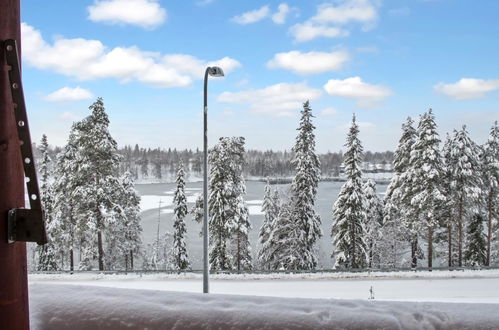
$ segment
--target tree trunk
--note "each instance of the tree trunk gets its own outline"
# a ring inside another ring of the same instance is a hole
[[[428,267],[431,271],[432,266],[433,256],[433,226],[429,226],[428,229]]]
[[[352,223],[351,228],[352,246],[352,260],[351,267],[353,268],[357,268],[356,257],[356,244],[355,225],[356,224]]]
[[[241,254],[240,249],[241,251],[240,244],[240,233],[238,230],[237,239],[237,268],[239,273],[241,269]]]
[[[489,190],[487,201],[488,218],[487,220],[488,224],[487,243],[487,245],[486,266],[490,266],[491,252],[492,231],[492,212],[493,202],[492,204],[493,198],[493,190],[492,186]]]
[[[103,255],[103,250],[102,233],[100,229],[98,231],[98,259],[99,271],[103,271],[104,270]]]
[[[448,267],[452,267],[452,226],[453,225],[449,224],[447,229],[448,231]]]
[[[74,271],[74,254],[73,249],[70,249],[70,271]]]
[[[125,253],[125,271],[128,271],[128,253]]]
[[[417,255],[418,241],[417,236],[414,236],[412,241],[411,244],[411,268],[415,269],[416,267],[417,269]]]
[[[130,269],[133,270],[134,268],[134,263],[133,252],[131,249],[130,254]]]

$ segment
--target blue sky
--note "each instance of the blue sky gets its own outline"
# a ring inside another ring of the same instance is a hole
[[[344,144],[346,129],[354,111],[360,123],[361,137],[366,150],[381,151],[395,149],[400,133],[400,125],[407,116],[416,117],[430,107],[434,108],[441,135],[465,124],[477,143],[483,143],[494,120],[499,119],[499,21],[499,1],[483,0],[479,2],[462,0],[383,0],[283,1],[186,0],[182,1],[128,0],[75,1],[50,0],[46,1],[24,0],[22,4],[23,38],[23,77],[33,141],[38,141],[43,133],[47,134],[51,144],[64,145],[72,121],[88,116],[88,106],[99,96],[103,97],[111,122],[111,132],[120,145],[137,143],[147,147],[197,148],[202,146],[202,76],[207,65],[219,64],[226,72],[226,78],[211,78],[209,84],[209,137],[211,145],[221,136],[246,136],[248,149],[288,149],[293,145],[301,104],[309,98],[315,117],[318,152],[339,151]]]

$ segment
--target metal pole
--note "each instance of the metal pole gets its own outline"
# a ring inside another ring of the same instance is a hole
[[[3,42],[8,39],[15,39],[20,46],[20,0],[0,0],[0,69],[0,119],[0,183],[0,232],[0,328],[22,330],[29,329],[28,297],[26,255],[26,244],[22,242],[7,243],[7,213],[9,209],[16,208],[24,205],[24,173],[20,155],[19,140],[15,124],[14,109],[12,102],[8,77],[5,68],[5,51]]]
[[[207,113],[208,109],[207,104],[207,89],[208,73],[210,68],[208,67],[205,72],[204,81],[204,131],[204,154],[203,167],[204,171],[203,176],[203,206],[204,210],[203,225],[203,293],[209,293],[209,273],[208,250],[208,181],[207,183],[208,176],[207,172],[208,170],[208,148],[207,125]]]

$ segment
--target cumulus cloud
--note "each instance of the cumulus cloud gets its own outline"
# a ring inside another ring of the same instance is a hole
[[[275,54],[274,58],[267,63],[268,68],[278,68],[292,71],[299,74],[313,74],[338,70],[350,59],[349,54],[345,51],[323,52],[314,52],[302,53],[299,51],[292,51],[285,53],[279,53]]]
[[[243,92],[224,92],[218,96],[218,102],[223,103],[227,103],[249,105],[249,110],[255,113],[277,116],[292,116],[298,113],[302,107],[303,102],[307,100],[313,100],[319,98],[322,94],[321,90],[312,88],[303,83],[297,83],[293,84],[287,83],[281,83],[269,86],[262,89],[242,91]]]
[[[286,20],[288,14],[290,13],[291,9],[286,3],[281,3],[278,7],[278,11],[272,15],[272,21],[277,24],[284,24]]]
[[[89,91],[78,86],[74,88],[64,87],[51,93],[45,97],[46,100],[55,102],[76,101],[84,100],[94,98],[93,94]]]
[[[337,109],[332,107],[327,107],[329,108],[326,108],[321,111],[321,115],[325,116],[329,116],[336,115],[338,113]]]
[[[162,8],[157,0],[105,0],[101,1],[97,0],[94,4],[88,7],[88,19],[95,22],[102,22],[110,24],[128,24],[150,29],[158,26],[164,23],[167,17],[167,11],[163,8]]]
[[[330,38],[341,37],[349,36],[349,30],[347,26],[360,23],[362,30],[366,31],[374,27],[378,19],[378,12],[379,2],[376,0],[341,0],[330,3],[326,3],[318,6],[316,14],[304,22],[292,26],[289,31],[297,42],[305,42],[320,37],[326,37]]]
[[[380,85],[373,85],[363,82],[360,77],[353,77],[342,80],[330,79],[324,86],[325,91],[330,95],[334,95],[353,99],[357,100],[357,106],[365,108],[373,108],[378,106],[385,99],[394,93],[387,87]]]
[[[439,93],[456,100],[474,99],[484,97],[486,93],[497,90],[499,89],[499,79],[485,79],[465,78],[461,78],[460,80],[454,83],[440,83],[434,86],[434,90]]]
[[[137,81],[161,88],[178,87],[185,87],[190,85],[194,79],[201,79],[206,66],[215,64],[223,67],[224,71],[229,72],[241,65],[237,60],[226,57],[216,61],[206,61],[198,59],[193,56],[184,54],[164,54],[144,51],[135,46],[127,47],[117,47],[109,49],[98,40],[90,40],[79,38],[71,39],[57,38],[52,45],[46,42],[42,37],[41,33],[26,23],[22,23],[23,56],[28,65],[40,69],[49,70],[81,80],[90,80],[102,78],[115,78],[122,82]],[[178,64],[183,60],[189,61],[190,66]]]
[[[335,38],[336,37],[345,37],[349,35],[348,31],[341,28],[324,25],[318,25],[311,22],[306,22],[293,25],[290,29],[290,33],[294,36],[295,41],[300,42],[310,41],[319,37]]]
[[[239,24],[244,25],[254,23],[262,20],[266,18],[270,15],[270,10],[269,6],[264,6],[259,9],[254,10],[246,12],[240,15],[234,16],[231,20],[236,23]]]

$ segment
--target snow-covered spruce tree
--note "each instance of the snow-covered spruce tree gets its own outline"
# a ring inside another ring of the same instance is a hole
[[[248,220],[248,211],[243,199],[246,191],[244,180],[242,176],[242,167],[244,163],[244,138],[239,137],[220,138],[219,143],[212,148],[209,155],[210,169],[209,188],[210,192],[208,201],[210,237],[210,261],[211,269],[218,270],[225,270],[234,268],[241,269],[249,269],[251,265],[251,256],[249,242],[247,236],[250,229],[250,224]]]
[[[258,255],[260,265],[264,269],[269,269],[268,254],[265,248],[269,248],[267,243],[271,232],[273,228],[275,219],[277,218],[277,214],[278,210],[277,205],[275,205],[275,198],[272,192],[271,187],[268,179],[267,183],[264,189],[264,194],[262,206],[262,211],[264,214],[264,218],[259,233],[259,241],[261,245],[261,248]]]
[[[74,124],[71,129],[67,143],[57,157],[57,161],[54,170],[54,181],[53,185],[54,201],[54,216],[52,229],[53,233],[51,237],[55,246],[58,247],[61,261],[61,268],[63,268],[65,257],[68,257],[69,270],[73,271],[75,268],[75,251],[79,246],[83,239],[83,233],[88,231],[88,222],[83,220],[84,214],[80,214],[77,209],[77,206],[80,202],[80,196],[77,189],[80,183],[80,179],[78,175],[80,158],[76,141]]]
[[[331,234],[335,248],[332,255],[335,259],[335,267],[350,269],[351,268],[362,268],[367,265],[366,254],[365,229],[364,224],[366,215],[365,208],[365,196],[363,191],[362,174],[361,168],[363,149],[358,136],[359,131],[354,114],[345,145],[347,149],[344,155],[343,165],[347,181],[342,185],[338,198],[334,204],[333,209],[333,224]]]
[[[471,218],[475,213],[480,212],[482,192],[481,189],[482,184],[481,175],[481,165],[479,161],[479,154],[478,147],[469,137],[465,126],[459,131],[455,131],[451,146],[451,158],[450,189],[451,193],[448,197],[451,202],[453,211],[453,217],[457,231],[458,251],[458,266],[463,266],[463,259],[464,231]]]
[[[180,160],[178,167],[176,182],[177,186],[174,195],[173,203],[174,207],[173,224],[174,229],[173,234],[172,264],[175,270],[184,270],[190,267],[185,240],[186,231],[185,218],[188,212],[187,207],[187,202],[185,194],[185,181],[184,177],[185,175],[182,162]]]
[[[317,262],[315,243],[322,237],[321,222],[320,216],[314,209],[317,192],[318,183],[320,179],[320,164],[319,159],[315,152],[315,137],[314,133],[315,127],[312,122],[312,110],[309,105],[309,101],[304,103],[297,135],[293,149],[294,156],[291,162],[295,169],[295,174],[291,186],[291,200],[293,207],[293,221],[296,221],[301,232],[299,236],[295,238],[301,244],[303,244],[307,253],[303,255],[303,259],[299,269],[315,269]]]
[[[498,192],[499,190],[499,127],[497,121],[496,121],[491,129],[489,137],[482,149],[481,161],[484,174],[483,177],[484,184],[483,191],[484,194],[487,223],[487,266],[492,265],[492,262],[499,263],[499,196]],[[493,236],[495,227],[497,229],[497,233]]]
[[[43,134],[39,149],[41,153],[42,159],[39,169],[40,181],[40,187],[41,201],[44,212],[43,214],[47,233],[48,243],[37,248],[39,258],[37,268],[40,271],[53,271],[59,268],[57,263],[58,255],[57,250],[54,244],[53,236],[58,234],[57,230],[54,226],[54,207],[53,192],[50,180],[49,165],[51,162],[48,152],[48,147],[47,136]]]
[[[294,209],[291,199],[292,192],[288,191],[285,195],[280,205],[277,218],[276,218],[268,239],[263,247],[265,252],[265,256],[268,266],[271,270],[298,270],[303,269],[304,254],[310,253],[304,244],[296,238],[302,234],[302,230],[299,225],[294,219],[292,214]],[[311,256],[306,257],[311,259]]]
[[[418,228],[421,223],[421,229],[426,229],[426,236],[428,247],[428,267],[431,268],[433,260],[433,245],[434,231],[439,224],[439,212],[445,197],[442,192],[443,165],[439,147],[440,140],[432,109],[421,116],[417,131],[417,139],[411,152],[410,165],[408,176],[403,188],[408,189],[411,193],[409,218],[412,223],[414,223],[413,228]]]
[[[456,225],[454,217],[454,207],[452,195],[453,193],[451,185],[453,169],[455,165],[452,155],[453,141],[449,133],[447,133],[442,152],[443,153],[444,171],[442,182],[442,190],[446,198],[441,207],[441,226],[445,228],[447,236],[447,263],[449,267],[454,266],[454,261],[457,260],[457,242],[455,233],[456,229]]]
[[[407,206],[404,201],[409,199],[407,195],[410,191],[402,188],[403,182],[407,177],[407,172],[410,166],[410,156],[416,137],[416,131],[413,126],[413,121],[409,116],[406,121],[402,125],[402,134],[397,148],[394,154],[393,168],[394,172],[385,194],[384,201],[384,216],[382,232],[382,238],[380,242],[380,249],[382,266],[393,268],[400,266],[401,257],[404,253],[405,242],[410,241],[414,253],[411,257],[414,263],[417,264],[415,244],[417,247],[417,239],[415,243],[413,238],[417,237],[417,233],[408,231],[411,227],[407,226],[408,221],[404,218],[407,214]]]
[[[476,213],[472,215],[472,216],[467,226],[466,235],[466,244],[464,254],[464,264],[468,266],[481,266],[485,265],[486,261],[486,236],[484,233],[484,217],[480,213]]]
[[[381,231],[383,219],[383,204],[376,192],[376,184],[374,180],[368,179],[364,184],[364,193],[366,201],[365,207],[366,213],[364,228],[365,228],[365,239],[368,264],[369,269],[379,267],[380,263],[380,246],[378,245],[382,237],[382,233]]]
[[[189,212],[192,216],[193,220],[197,222],[198,223],[202,223],[204,216],[204,203],[202,194],[196,194],[195,202],[193,206]],[[200,237],[204,236],[203,235],[202,227],[199,234]]]
[[[121,189],[114,192],[115,196],[114,198],[115,202],[113,206],[107,215],[110,225],[106,232],[106,267],[109,269],[123,269],[128,270],[133,269],[135,256],[139,253],[141,246],[141,240],[142,228],[140,222],[140,197],[134,187],[132,174],[127,170],[120,179],[121,185]]]
[[[105,216],[105,212],[111,209],[115,201],[113,192],[120,189],[119,180],[117,176],[117,169],[119,161],[119,157],[117,153],[117,144],[108,131],[109,119],[105,111],[104,104],[102,98],[98,98],[89,108],[92,112],[90,116],[75,124],[76,132],[77,130],[76,143],[81,159],[82,166],[79,168],[78,175],[80,178],[80,185],[78,191],[82,201],[79,206],[82,213],[91,212],[92,216],[89,220],[91,223],[89,228],[95,230],[97,238],[97,253],[99,270],[104,270],[104,240],[103,236],[109,225],[113,220]]]

